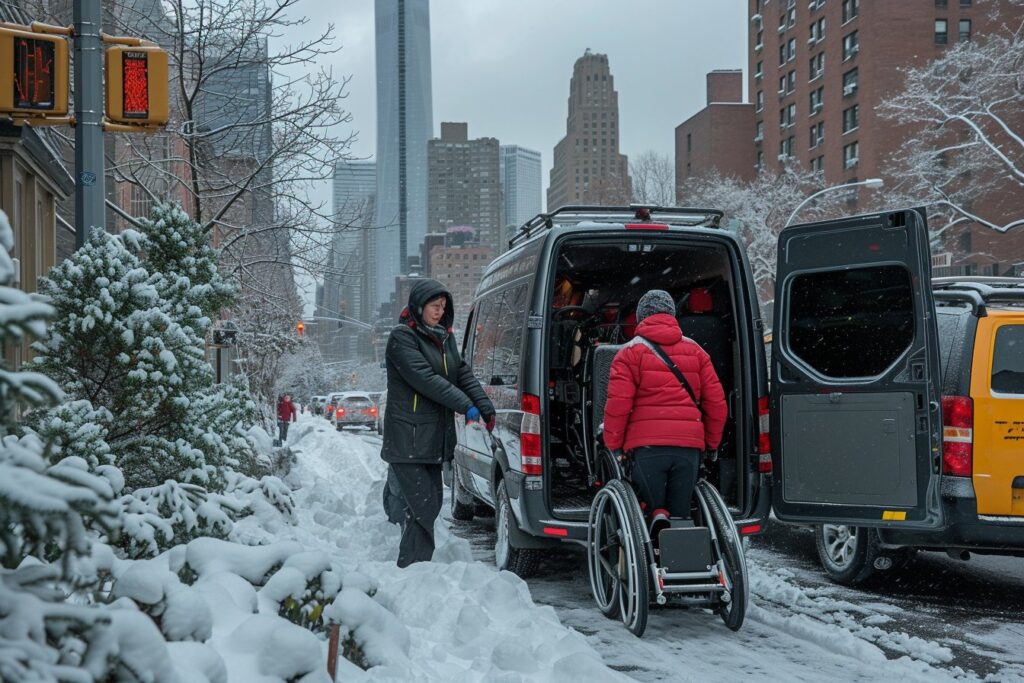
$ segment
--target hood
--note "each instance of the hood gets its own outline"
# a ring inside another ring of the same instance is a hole
[[[673,315],[665,313],[656,313],[642,320],[636,327],[636,335],[644,337],[660,345],[670,345],[678,342],[682,339],[683,335],[678,322]]]
[[[400,322],[407,324],[412,322],[421,326],[425,325],[422,319],[422,311],[426,303],[440,295],[444,295],[446,299],[446,307],[444,315],[439,324],[449,331],[454,320],[454,312],[453,299],[448,289],[437,280],[429,279],[423,279],[416,282],[411,288],[407,307],[402,312],[400,316]]]

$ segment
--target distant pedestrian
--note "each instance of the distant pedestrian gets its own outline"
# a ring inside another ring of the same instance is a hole
[[[286,393],[279,400],[277,406],[277,411],[279,435],[279,441],[280,445],[284,445],[287,438],[289,423],[296,421],[297,413],[295,406],[292,402],[291,395]]]
[[[481,420],[492,430],[496,410],[459,352],[451,327],[455,315],[451,293],[436,280],[425,279],[417,282],[411,289],[407,308],[401,313],[399,325],[391,331],[386,348],[387,388],[388,396],[383,429],[382,458],[389,464],[406,510],[397,566],[404,567],[415,562],[431,560],[434,549],[434,524],[442,505],[442,464],[453,458],[456,441],[454,413],[465,414],[467,422]],[[388,513],[401,509],[399,501],[393,501]]]

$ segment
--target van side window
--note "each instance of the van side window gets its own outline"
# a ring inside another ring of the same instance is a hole
[[[997,331],[994,351],[991,384],[992,391],[1004,394],[1024,395],[1024,325],[1003,325]]]
[[[488,384],[490,379],[497,331],[496,316],[500,295],[491,295],[481,300],[477,306],[474,321],[474,329],[472,367],[474,376],[484,385]]]
[[[498,329],[494,360],[488,384],[510,386],[518,382],[523,330],[525,319],[527,292],[526,283],[505,290],[502,296],[496,323]]]
[[[881,374],[907,350],[914,338],[914,308],[910,273],[903,266],[873,266],[846,270],[811,273],[796,276],[790,286],[788,314],[788,345],[792,353],[823,375],[838,378],[872,377]]]

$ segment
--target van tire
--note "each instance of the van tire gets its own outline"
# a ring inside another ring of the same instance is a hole
[[[511,543],[511,525],[516,523],[511,507],[505,483],[503,479],[498,482],[496,497],[497,502],[495,523],[496,529],[495,556],[495,562],[498,569],[511,571],[522,578],[527,578],[535,574],[539,565],[540,555],[538,550],[514,548]]]
[[[876,529],[842,525],[816,525],[815,530],[816,547],[822,567],[831,580],[844,585],[855,586],[869,582],[879,572],[874,566],[875,561],[882,552],[879,536]],[[845,560],[841,555],[837,548],[845,545]]]
[[[458,463],[453,460],[452,464],[451,501],[450,512],[453,519],[460,521],[471,521],[474,517],[474,508],[475,508],[473,496],[462,486]]]

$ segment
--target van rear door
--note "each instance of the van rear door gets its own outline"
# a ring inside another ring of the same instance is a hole
[[[940,376],[936,326],[930,284],[930,259],[926,221],[923,208],[787,227],[779,236],[771,372],[772,447],[776,477],[772,508],[782,521],[925,529],[938,528],[943,522],[940,500],[941,430]]]

